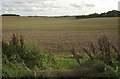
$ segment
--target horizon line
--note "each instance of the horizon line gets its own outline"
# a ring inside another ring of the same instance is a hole
[[[38,17],[36,16],[46,17],[44,16],[49,17],[60,17],[64,16],[62,17],[67,16],[72,16],[70,17],[75,16],[84,16],[92,14],[96,14],[94,13],[98,14],[110,12],[108,11],[99,13],[95,12],[93,13],[82,15],[78,14],[72,15],[22,15],[14,13],[2,13],[0,16],[7,14],[13,15],[24,16],[32,16],[30,17],[34,16]],[[109,10],[112,11],[119,11],[120,12],[119,10]]]

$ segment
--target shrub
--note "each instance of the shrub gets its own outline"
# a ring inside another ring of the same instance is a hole
[[[90,66],[99,72],[102,73],[104,72],[105,64],[104,62],[97,60],[98,61],[95,61],[93,65]]]
[[[120,61],[119,58],[120,57],[119,52],[114,45],[112,45],[108,38],[104,35],[104,37],[103,35],[100,39],[99,37],[98,44],[98,48],[97,46],[93,46],[95,45],[91,42],[90,41],[90,45],[89,49],[91,50],[89,50],[85,48],[83,48],[85,52],[92,60],[96,59],[104,61],[105,64],[113,66],[113,59],[117,60],[115,61]]]
[[[118,72],[115,71],[114,68],[108,65],[106,65],[105,70],[105,76],[108,77],[117,77],[118,79],[119,75],[118,77]]]
[[[90,58],[83,64],[87,67],[94,68],[98,72],[102,74],[104,74],[100,76],[111,77],[119,77],[119,68],[120,56],[119,52],[115,46],[111,44],[110,40],[104,35],[105,36],[101,36],[103,37],[99,38],[98,42],[98,46],[95,46],[91,41],[89,44],[89,48],[87,49],[88,48],[83,48],[83,49],[88,56]]]
[[[47,68],[48,66],[48,61],[51,59],[47,56],[49,56],[49,54],[44,52],[42,49],[37,46],[28,44],[25,44],[23,37],[24,36],[20,36],[20,38],[17,38],[19,37],[15,34],[14,33],[10,41],[7,42],[3,41],[2,44],[2,49],[3,55],[2,53],[3,58],[2,56],[3,62],[3,75],[6,76],[25,76],[25,74],[28,75],[29,73],[29,71],[27,70],[32,69],[37,66],[38,67],[42,69],[43,68]],[[14,75],[15,74],[17,75]]]

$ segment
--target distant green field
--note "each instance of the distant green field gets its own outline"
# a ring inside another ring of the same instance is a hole
[[[91,29],[102,30],[110,29],[114,30],[112,29],[117,29],[118,25],[117,20],[119,19],[115,17],[109,18],[93,18],[89,19],[91,18],[87,19],[76,19],[72,17],[73,18],[51,18],[47,17],[49,18],[45,17],[11,17],[5,16],[2,18],[3,22],[3,31],[67,31],[71,30],[69,31],[82,30],[93,30]]]

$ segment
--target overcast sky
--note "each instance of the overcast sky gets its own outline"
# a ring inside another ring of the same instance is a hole
[[[93,13],[97,13],[106,12],[112,10],[117,10],[118,8],[118,4],[119,0],[85,0],[87,1],[83,0],[2,0],[2,8],[0,8],[0,12],[2,9],[2,13],[11,13],[23,15],[27,15],[27,16],[31,15],[35,16],[33,15],[50,16],[67,15],[84,15]],[[1,3],[0,5],[1,7]]]

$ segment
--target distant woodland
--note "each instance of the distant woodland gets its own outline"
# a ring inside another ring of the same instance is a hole
[[[105,12],[100,14],[96,13],[87,15],[84,15],[76,16],[76,20],[77,19],[90,18],[103,17],[119,17],[120,15],[120,11],[115,10],[109,11],[105,13]]]
[[[2,14],[2,16],[19,16],[21,15],[13,14]]]

